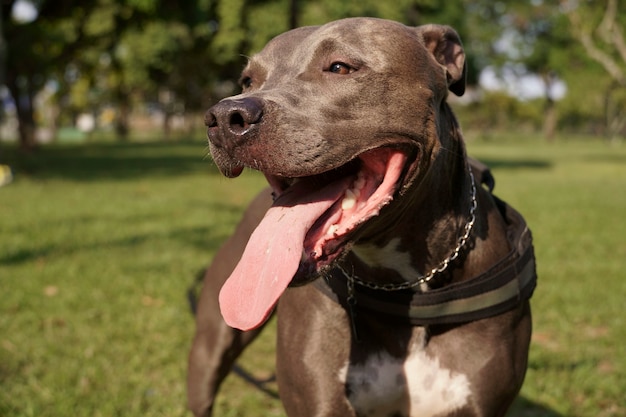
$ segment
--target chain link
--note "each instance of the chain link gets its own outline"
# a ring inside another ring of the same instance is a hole
[[[457,259],[462,249],[468,241],[476,219],[475,213],[477,208],[477,201],[476,197],[477,193],[474,176],[471,169],[468,164],[468,170],[471,183],[471,192],[469,216],[469,220],[464,227],[464,233],[457,241],[457,245],[450,255],[434,268],[416,281],[397,283],[377,284],[363,280],[356,276],[348,274],[339,264],[338,267],[347,279],[349,288],[356,282],[358,284],[374,290],[391,291],[396,291],[409,289],[427,283],[432,280],[435,275],[446,270],[451,262]]]

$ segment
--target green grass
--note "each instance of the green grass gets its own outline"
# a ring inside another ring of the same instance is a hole
[[[175,143],[101,144],[45,147],[36,155],[18,159],[13,148],[0,147],[0,160],[14,165],[15,181],[0,190],[0,416],[185,416],[185,366],[194,327],[184,295],[198,270],[205,266],[222,240],[230,233],[244,205],[264,182],[261,176],[247,171],[235,181],[222,178],[206,157],[206,147],[201,140]],[[600,141],[561,141],[551,144],[521,137],[498,141],[468,141],[469,153],[491,164],[497,181],[496,193],[521,210],[534,232],[540,284],[532,300],[535,329],[526,383],[511,416],[626,416],[626,348],[626,301],[626,147],[611,147]],[[227,380],[218,401],[216,416],[283,416],[279,402],[255,389],[236,375]],[[273,373],[273,331],[271,326],[246,353],[241,364],[261,379]]]

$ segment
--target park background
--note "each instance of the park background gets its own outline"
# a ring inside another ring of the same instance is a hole
[[[626,326],[624,316],[626,295],[626,147],[626,3],[622,0],[505,1],[357,0],[200,0],[178,1],[136,0],[3,0],[1,4],[0,51],[0,416],[184,416],[185,411],[185,365],[194,329],[186,292],[234,226],[244,206],[263,185],[263,176],[249,170],[236,180],[222,179],[208,156],[202,116],[211,103],[238,90],[236,80],[245,60],[272,37],[292,27],[321,23],[348,16],[372,16],[394,19],[408,24],[443,23],[455,27],[463,39],[469,64],[468,93],[451,103],[461,121],[469,152],[489,164],[497,178],[496,193],[522,211],[534,233],[540,282],[532,301],[535,327],[526,384],[509,416],[626,416]],[[273,330],[272,325],[240,362],[259,381],[269,379],[263,391],[236,374],[226,381],[215,412],[219,416],[282,416],[273,376]]]

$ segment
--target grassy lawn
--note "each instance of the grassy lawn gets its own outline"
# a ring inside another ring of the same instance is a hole
[[[247,172],[235,181],[222,178],[207,158],[203,140],[174,143],[102,144],[44,147],[38,154],[18,160],[12,147],[0,147],[0,160],[14,165],[15,181],[0,190],[0,417],[51,416],[185,416],[185,366],[193,328],[185,293],[198,270],[206,265],[222,240],[230,233],[242,208],[264,181],[260,175]],[[626,416],[626,322],[626,146],[612,147],[600,141],[559,141],[549,145],[534,139],[512,138],[501,141],[469,140],[469,152],[491,165],[497,181],[496,193],[521,210],[534,232],[540,283],[533,299],[535,329],[526,383],[510,417],[533,416]],[[280,404],[236,376],[230,376],[219,399],[216,416],[283,416]],[[271,376],[273,368],[273,337],[271,327],[241,360],[244,367],[260,378]]]

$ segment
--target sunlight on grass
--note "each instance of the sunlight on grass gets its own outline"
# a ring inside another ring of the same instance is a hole
[[[522,394],[564,416],[617,416],[626,413],[626,404],[623,399],[624,384],[618,382],[618,376],[626,371],[626,353],[621,342],[626,336],[623,314],[626,283],[623,278],[624,260],[626,256],[626,223],[622,220],[626,205],[626,148],[609,146],[596,142],[562,142],[550,145],[529,142],[503,145],[478,143],[469,145],[470,152],[487,161],[492,159],[497,180],[496,193],[518,208],[525,216],[534,234],[538,266],[539,283],[533,299],[534,333],[528,375]],[[536,163],[516,166],[515,161],[531,161]]]
[[[248,171],[236,180],[225,180],[205,157],[207,149],[201,141],[163,144],[64,146],[44,148],[40,154],[17,161],[12,149],[2,149],[15,169],[15,182],[0,189],[0,283],[4,289],[0,304],[0,416],[128,415],[185,416],[185,366],[194,327],[184,294],[199,269],[203,268],[233,228],[244,205],[263,184],[262,176]],[[626,288],[623,271],[626,254],[626,147],[611,147],[599,141],[546,143],[530,140],[469,141],[469,153],[489,163],[496,177],[496,194],[521,210],[534,232],[540,284],[532,300],[535,328],[526,384],[511,416],[623,416],[626,412],[624,397],[626,367],[624,303]],[[279,402],[264,395],[235,375],[228,377],[218,401],[217,416],[284,416]],[[262,379],[273,374],[273,324],[241,359],[242,366]]]

